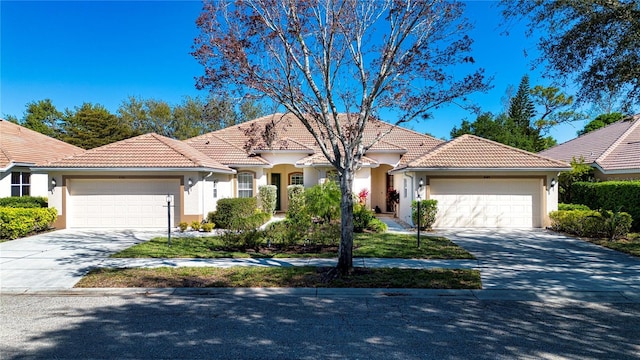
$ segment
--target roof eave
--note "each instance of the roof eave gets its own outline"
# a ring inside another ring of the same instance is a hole
[[[9,170],[14,167],[32,167],[36,164],[34,163],[18,162],[14,162],[12,161],[4,168],[0,168],[1,173],[2,172],[5,172]]]
[[[607,170],[603,168],[597,163],[592,163],[591,165],[596,168],[602,173],[607,175],[622,174],[640,173],[640,168],[635,168],[617,169],[613,169]]]
[[[171,167],[173,168],[165,167],[50,167],[42,166],[40,167],[36,166],[31,168],[32,170],[41,171],[64,171],[87,172],[157,172],[161,171],[168,172],[199,171],[231,174],[235,174],[237,170],[231,169],[222,169],[210,167]]]
[[[548,167],[526,168],[514,168],[510,167],[504,168],[490,168],[474,167],[476,168],[468,167],[464,168],[442,167],[402,167],[404,168],[393,169],[389,172],[392,173],[405,172],[409,171],[413,172],[420,171],[461,171],[473,171],[496,172],[501,172],[510,171],[517,172],[540,171],[569,171],[573,169],[570,167]]]

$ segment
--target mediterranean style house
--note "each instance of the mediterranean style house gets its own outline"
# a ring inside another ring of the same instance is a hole
[[[30,168],[41,163],[48,162],[85,151],[80,148],[52,138],[5,120],[0,119],[0,197],[19,196],[38,196],[47,197],[51,186],[46,173],[33,173]]]
[[[170,220],[173,224],[202,220],[210,211],[214,211],[220,198],[255,196],[260,185],[275,185],[278,190],[277,211],[287,211],[287,185],[299,184],[310,187],[336,177],[336,173],[320,151],[314,139],[300,121],[290,114],[273,114],[244,123],[182,141],[171,139],[155,134],[147,134],[107,145],[34,167],[34,171],[44,172],[49,175],[49,182],[57,184],[49,196],[49,205],[58,209],[57,227],[116,227],[123,228],[167,226],[167,205],[172,209]],[[471,135],[466,135],[447,142],[378,120],[371,120],[365,130],[365,138],[370,139],[382,133],[389,133],[365,153],[355,177],[353,188],[354,194],[365,188],[368,192],[367,205],[385,212],[394,212],[402,221],[411,222],[411,201],[418,199],[437,199],[439,210],[435,227],[543,227],[549,224],[548,213],[557,208],[557,189],[555,185],[558,172],[571,169],[567,163],[513,148]],[[268,143],[253,135],[253,131],[268,124],[274,125],[274,135]],[[397,208],[387,201],[387,193],[394,190],[400,195]]]

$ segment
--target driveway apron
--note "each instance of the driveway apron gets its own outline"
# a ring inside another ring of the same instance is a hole
[[[110,254],[147,240],[153,237],[162,235],[161,231],[111,230],[89,230],[85,231],[77,230],[60,230],[29,237],[0,243],[0,292],[8,291],[15,292],[31,290],[58,290],[72,288],[88,270],[101,264]]]
[[[541,229],[513,230],[489,229],[453,229],[436,232],[448,238],[472,253],[477,259],[477,267],[481,272],[483,289],[498,290],[576,291],[623,291],[640,292],[640,259],[577,239]]]

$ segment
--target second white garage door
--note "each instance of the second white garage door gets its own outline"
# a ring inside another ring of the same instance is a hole
[[[168,219],[166,198],[167,194],[173,195],[171,214],[171,226],[175,224],[176,213],[175,209],[180,209],[180,204],[178,203],[179,181],[168,179],[147,179],[143,180],[113,179],[104,180],[100,179],[70,179],[67,184],[69,190],[68,205],[69,227],[76,228],[166,228]]]
[[[541,179],[430,179],[430,185],[431,198],[438,200],[438,212],[434,226],[439,228],[454,227],[489,227],[522,228],[541,227],[540,211],[541,207]]]

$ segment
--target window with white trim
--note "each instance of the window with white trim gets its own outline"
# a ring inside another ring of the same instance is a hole
[[[253,197],[253,183],[254,177],[252,173],[245,172],[237,174],[238,186],[238,198],[244,198]]]
[[[218,180],[216,179],[217,180],[213,180],[213,197],[216,198],[218,197]]]
[[[26,196],[30,195],[30,172],[11,172],[11,196],[17,196],[15,197]]]
[[[294,173],[291,173],[289,176],[289,185],[304,185],[304,181],[303,174],[302,172],[298,172]]]

